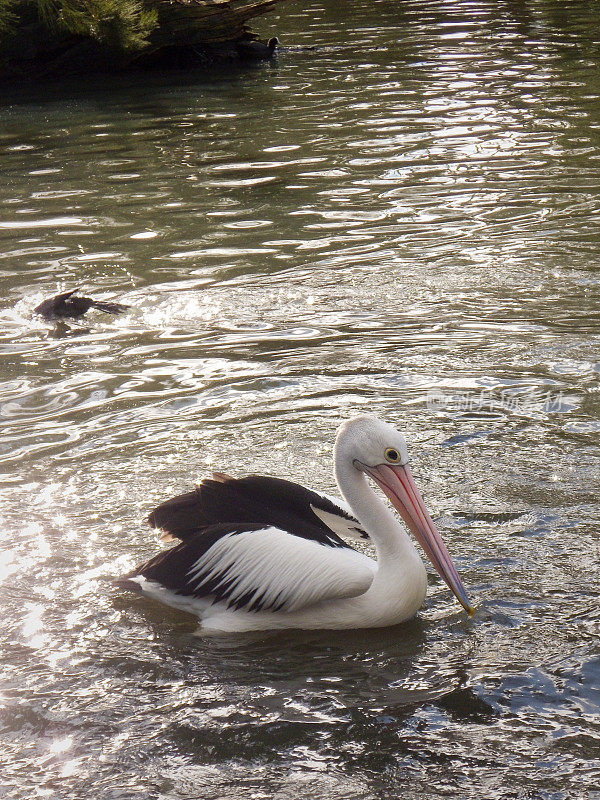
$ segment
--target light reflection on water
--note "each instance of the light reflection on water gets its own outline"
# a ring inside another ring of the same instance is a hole
[[[3,604],[2,772],[9,796],[237,797],[246,790],[257,797],[482,797],[563,799],[595,791],[598,784],[598,482],[598,96],[597,58],[587,4],[572,3],[567,17],[555,3],[408,2],[338,9],[336,4],[289,5],[263,23],[286,43],[275,64],[221,76],[129,78],[26,101],[2,109],[0,206],[2,463],[0,590]],[[347,415],[368,409],[403,426],[412,448],[415,473],[479,608],[467,621],[434,576],[426,607],[416,620],[399,629],[350,633],[298,633],[216,642],[196,638],[191,618],[118,593],[108,583],[159,547],[139,522],[153,504],[186,487],[208,468],[281,474],[331,491],[330,461],[335,426]],[[120,297],[133,308],[116,320],[93,314],[84,324],[53,329],[31,317],[31,310],[60,284]]]

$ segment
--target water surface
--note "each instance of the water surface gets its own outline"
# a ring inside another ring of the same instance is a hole
[[[517,798],[562,800],[597,797],[600,780],[599,513],[600,73],[595,5],[582,2],[378,2],[339,6],[337,2],[288,3],[260,24],[284,43],[276,62],[228,72],[124,77],[32,91],[0,107],[0,359],[2,492],[0,590],[3,611],[0,768],[6,798],[298,798]],[[273,473],[332,491],[331,450],[337,424],[357,412],[372,412],[399,425],[408,437],[416,477],[478,609],[469,621],[433,573],[426,605],[415,621],[393,629],[348,633],[300,632],[214,641],[195,637],[194,618],[115,591],[108,581],[158,550],[159,545],[140,520],[156,503],[190,486],[206,470]],[[30,314],[43,297],[76,285],[133,306],[122,318],[90,314],[85,324],[54,328]]]

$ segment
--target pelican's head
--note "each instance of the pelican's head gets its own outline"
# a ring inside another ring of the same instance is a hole
[[[405,438],[394,426],[370,415],[360,415],[344,422],[338,429],[336,441],[336,449],[343,449],[345,457],[353,462],[358,460],[361,464],[374,467],[385,463],[405,465],[409,462],[408,451]]]
[[[391,425],[369,415],[362,415],[344,422],[338,430],[335,448],[335,458],[352,464],[354,468],[371,478],[381,489],[401,516],[407,526],[421,545],[435,568],[470,616],[474,613],[461,580],[439,533],[430,517],[408,466],[408,450],[403,435]]]

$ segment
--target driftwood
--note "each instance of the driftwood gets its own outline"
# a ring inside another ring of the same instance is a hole
[[[158,27],[152,37],[154,41],[172,44],[179,42],[190,44],[212,44],[230,42],[247,37],[253,37],[246,24],[251,19],[269,12],[274,8],[276,0],[151,0],[158,13]]]
[[[4,30],[0,27],[0,79],[57,77],[90,72],[102,72],[165,66],[183,66],[227,60],[269,58],[272,54],[277,40],[262,45],[247,25],[250,20],[271,11],[279,0],[137,0],[94,0],[93,4],[80,0],[71,0],[81,12],[74,25],[71,17],[58,11],[55,21],[39,10],[49,6],[47,0],[0,0],[7,4],[13,18]],[[124,7],[126,15],[130,7],[144,14],[146,29],[136,28],[128,40],[125,24],[131,24],[132,16],[118,16]],[[60,8],[61,0],[50,0],[56,9]],[[85,17],[86,12],[94,10],[95,16]],[[116,9],[111,16],[112,3]]]

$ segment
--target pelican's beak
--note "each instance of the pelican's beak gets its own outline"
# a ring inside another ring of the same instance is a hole
[[[396,465],[382,464],[372,467],[360,463],[360,468],[373,479],[386,495],[424,550],[437,571],[455,595],[469,616],[473,616],[474,610],[468,599],[466,591],[444,543],[427,511],[419,491],[415,483],[408,465]]]

